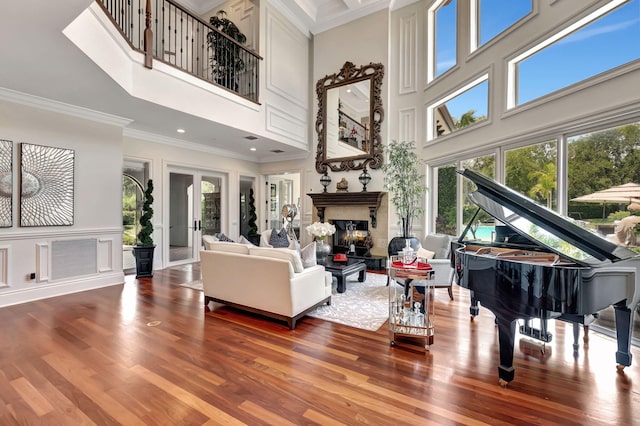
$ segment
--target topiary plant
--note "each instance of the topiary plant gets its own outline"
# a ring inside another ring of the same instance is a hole
[[[249,195],[249,213],[248,224],[249,228],[248,235],[258,235],[258,230],[256,222],[257,218],[255,204],[255,200],[253,188],[250,188]]]
[[[149,179],[144,194],[143,213],[140,219],[141,228],[137,235],[138,245],[144,247],[150,247],[154,245],[152,236],[153,230],[153,225],[151,220],[153,216],[153,210],[152,206],[153,202],[153,184],[151,179]]]

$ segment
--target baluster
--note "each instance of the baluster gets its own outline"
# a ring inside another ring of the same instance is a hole
[[[153,54],[152,50],[153,48],[153,32],[151,28],[152,18],[151,4],[151,0],[146,0],[145,22],[144,39],[144,45],[145,57],[144,66],[148,68],[152,68]]]

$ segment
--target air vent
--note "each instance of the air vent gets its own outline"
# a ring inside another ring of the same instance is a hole
[[[258,139],[258,137],[250,135],[251,136],[246,136],[245,139],[250,140],[254,140]]]
[[[271,150],[270,152],[278,154],[281,153],[285,152],[284,151],[279,149],[273,149],[275,150]]]

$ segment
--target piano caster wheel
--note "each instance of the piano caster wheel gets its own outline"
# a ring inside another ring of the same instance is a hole
[[[470,321],[473,322],[474,322],[474,320],[475,316],[473,315],[470,316]]]
[[[616,369],[618,373],[622,373],[625,367],[624,365],[618,364],[616,365]]]
[[[505,380],[500,378],[498,382],[500,386],[506,388],[509,382]]]
[[[390,346],[395,347],[393,346],[397,346],[396,345],[395,341],[391,341],[390,344]]]

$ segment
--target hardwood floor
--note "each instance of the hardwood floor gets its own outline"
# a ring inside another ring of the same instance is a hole
[[[137,280],[129,276],[125,284],[0,309],[0,425],[44,425],[119,424],[129,425],[274,424],[383,425],[464,424],[475,425],[528,424],[640,424],[640,355],[634,347],[635,362],[622,373],[616,373],[614,339],[591,332],[588,348],[581,347],[578,358],[573,357],[571,327],[560,322],[550,324],[554,338],[544,355],[517,341],[515,355],[516,378],[506,389],[497,385],[498,341],[492,315],[484,308],[474,323],[469,320],[467,291],[456,286],[452,303],[445,288],[436,291],[435,343],[427,353],[390,346],[386,327],[373,333],[307,317],[292,332],[282,323],[222,307],[204,315],[202,293],[178,285],[200,276],[197,264],[156,272],[153,278]]]

